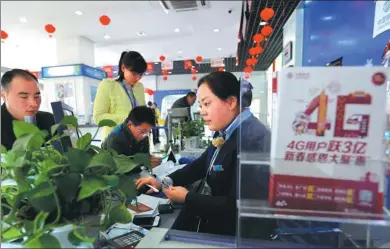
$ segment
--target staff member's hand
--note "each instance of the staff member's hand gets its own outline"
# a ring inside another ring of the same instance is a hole
[[[154,168],[160,165],[162,161],[161,158],[156,157],[152,155],[151,156],[151,167]]]
[[[164,192],[168,199],[169,199],[174,202],[179,203],[183,203],[185,200],[186,196],[189,191],[186,188],[178,186],[179,187],[163,188],[163,190]]]
[[[148,178],[141,178],[136,181],[136,189],[139,190],[143,185],[148,184],[154,187],[159,190],[161,190],[162,186],[155,178],[151,177],[146,177]],[[145,193],[147,194],[151,194],[155,192],[151,189],[150,189]]]

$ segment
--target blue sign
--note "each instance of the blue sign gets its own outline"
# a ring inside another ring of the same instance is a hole
[[[74,64],[72,65],[66,65],[47,67],[42,67],[42,78],[49,78],[66,77],[83,76],[96,79],[99,80],[106,78],[106,73],[99,69],[94,68],[83,64]]]
[[[312,1],[303,6],[304,10],[303,58],[302,66],[324,66],[328,63],[340,57],[343,57],[343,66],[362,66],[371,63],[375,66],[382,66],[383,61],[382,56],[384,49],[390,38],[390,30],[384,32],[373,38],[375,7],[375,1]],[[389,8],[389,4],[385,4],[384,8]]]
[[[101,80],[105,78],[106,78],[106,73],[103,71],[99,69],[94,68],[86,65],[82,65],[83,67],[83,76],[92,78],[96,79]]]

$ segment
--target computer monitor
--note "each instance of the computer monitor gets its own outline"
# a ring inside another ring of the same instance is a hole
[[[51,104],[55,121],[56,124],[59,124],[66,115],[74,115],[72,107],[68,105],[61,101],[57,101],[55,102],[51,102]],[[71,140],[69,136],[65,136],[67,137],[62,137],[59,142],[58,140],[53,143],[53,145],[55,149],[62,153],[67,152],[69,148],[72,148],[72,144]],[[68,129],[65,125],[60,125],[58,129],[58,133],[62,135]],[[77,129],[76,131],[75,131],[79,139],[79,135]]]
[[[187,107],[183,107],[185,108],[179,108],[169,109],[168,111],[168,115],[172,118],[182,118],[184,119],[189,117],[189,111]]]

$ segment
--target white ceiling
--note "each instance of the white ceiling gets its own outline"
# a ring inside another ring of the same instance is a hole
[[[8,33],[9,37],[2,46],[1,57],[2,66],[27,68],[31,70],[36,70],[43,66],[56,64],[56,39],[83,36],[89,39],[95,43],[95,67],[110,64],[117,64],[120,53],[124,50],[136,50],[142,53],[148,61],[158,61],[159,56],[163,55],[172,60],[194,58],[198,55],[208,58],[235,55],[237,48],[237,38],[241,7],[241,1],[207,1],[208,7],[195,11],[177,13],[173,12],[165,13],[158,1],[1,1],[1,29]],[[50,39],[45,31],[44,26],[49,23],[53,24],[56,28],[54,38]],[[99,22],[99,17],[104,14],[111,18],[111,23],[106,29]],[[137,36],[138,31],[146,32],[146,36]],[[76,15],[74,11],[81,11],[85,14],[81,16]],[[21,17],[27,18],[26,24],[20,21]],[[105,33],[112,37],[108,40],[104,39]],[[180,32],[174,32],[175,28],[180,28]],[[214,32],[215,28],[219,28],[220,32]],[[227,13],[229,9],[233,10],[231,14]]]

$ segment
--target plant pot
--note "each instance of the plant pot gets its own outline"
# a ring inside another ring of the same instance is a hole
[[[189,137],[184,139],[185,147],[185,148],[190,149],[196,149],[200,147],[200,142],[197,136],[192,136],[194,137]]]

